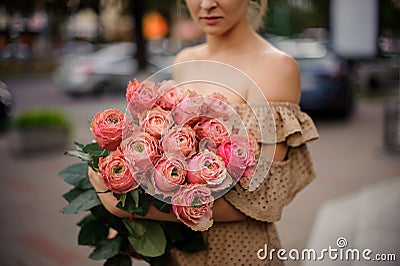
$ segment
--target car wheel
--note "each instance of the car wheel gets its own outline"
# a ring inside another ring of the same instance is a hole
[[[92,91],[92,95],[98,97],[104,94],[104,92],[108,90],[110,86],[110,84],[106,81],[104,81],[96,85]]]
[[[72,98],[77,99],[79,99],[83,97],[85,95],[81,92],[73,91],[69,92],[67,92],[67,95]]]
[[[1,101],[0,104],[0,132],[2,132],[9,128],[9,127],[11,123],[10,112],[9,107],[8,107],[4,104]]]

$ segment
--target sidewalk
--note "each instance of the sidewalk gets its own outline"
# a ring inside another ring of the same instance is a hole
[[[0,223],[1,227],[0,234],[2,241],[0,252],[1,265],[52,265],[72,265],[102,265],[104,261],[96,262],[86,259],[92,249],[77,245],[78,226],[73,225],[80,220],[81,215],[64,215],[57,212],[67,204],[60,196],[71,188],[57,176],[59,171],[78,160],[64,156],[62,151],[26,157],[11,157],[8,152],[8,135],[0,135]],[[309,145],[318,177],[296,197],[294,201],[285,208],[282,219],[277,224],[282,244],[285,249],[301,249],[306,247],[319,209],[325,202],[346,195],[352,195],[369,185],[374,185],[392,178],[400,178],[399,156],[387,155],[382,147],[383,109],[381,101],[362,101],[353,119],[346,122],[341,121],[317,120],[317,125],[321,138]],[[123,103],[117,99],[110,102],[103,101],[83,106],[78,103],[62,107],[76,124],[76,128],[73,138],[84,142],[90,141],[89,121],[95,113],[108,107],[115,107]],[[333,232],[334,237],[340,237],[343,232]],[[288,262],[287,265],[300,265],[300,262]]]

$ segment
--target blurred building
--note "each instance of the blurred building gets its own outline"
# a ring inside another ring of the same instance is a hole
[[[378,4],[378,0],[331,0],[331,15],[330,22],[332,47],[340,55],[347,58],[369,58],[377,56],[378,46],[378,30],[379,20],[378,16],[379,12]]]
[[[66,23],[66,33],[68,39],[82,39],[89,40],[93,41],[97,39],[99,35],[99,19],[97,13],[89,8],[85,8],[87,9],[80,10],[74,14],[69,17]]]

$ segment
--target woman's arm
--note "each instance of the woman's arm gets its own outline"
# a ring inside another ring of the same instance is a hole
[[[214,201],[213,212],[213,218],[215,222],[225,222],[238,221],[246,219],[246,215],[236,209],[231,205],[222,197]],[[118,199],[114,197],[112,193],[108,192],[109,193],[98,193],[99,198],[106,209],[112,214],[122,218],[129,218],[131,214],[115,206],[118,204]],[[178,222],[176,216],[172,213],[166,213],[159,211],[155,206],[151,205],[147,214],[145,217],[143,217],[135,214],[135,218],[142,218],[155,220],[168,221]],[[108,190],[104,183],[100,174],[90,168],[88,173],[90,181],[97,192],[103,192]]]

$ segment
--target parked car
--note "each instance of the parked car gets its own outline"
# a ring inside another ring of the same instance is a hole
[[[0,130],[4,129],[8,124],[10,122],[13,110],[13,97],[6,84],[0,81]]]
[[[61,47],[55,51],[55,56],[59,57],[63,57],[61,58],[64,59],[68,57],[75,57],[84,55],[88,53],[94,52],[96,50],[96,46],[93,44],[87,41],[71,41],[67,42]]]
[[[307,111],[327,111],[339,116],[345,117],[351,114],[354,103],[354,96],[353,89],[349,80],[347,63],[329,47],[327,43],[311,39],[290,39],[274,38],[271,42],[280,49],[286,52],[297,60],[300,68],[301,76],[301,81],[302,89],[300,106]]]
[[[27,44],[21,43],[8,43],[0,52],[1,58],[7,60],[26,60],[31,58],[32,57],[32,53],[31,46],[30,48]]]
[[[86,94],[98,94],[106,90],[117,90],[121,91],[132,77],[139,67],[134,56],[136,52],[136,47],[135,43],[123,42],[108,45],[94,52],[72,57],[65,57],[61,62],[59,66],[53,73],[53,79],[57,87],[64,92],[72,96],[78,96]]]

